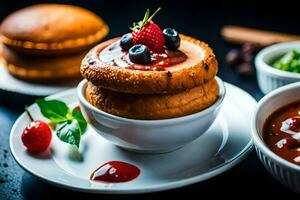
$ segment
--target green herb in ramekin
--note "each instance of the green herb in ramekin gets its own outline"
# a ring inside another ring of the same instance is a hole
[[[300,51],[298,50],[294,50],[290,51],[274,61],[272,65],[272,67],[282,70],[291,72],[300,73]]]

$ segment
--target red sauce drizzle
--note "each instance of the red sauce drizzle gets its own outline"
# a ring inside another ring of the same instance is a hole
[[[115,42],[101,52],[99,56],[101,60],[110,64],[111,65],[117,66],[129,69],[139,70],[150,71],[148,70],[157,71],[163,71],[167,67],[178,64],[183,62],[187,59],[187,55],[185,54],[181,51],[177,50],[178,51],[172,51],[166,50],[162,53],[160,53],[150,52],[151,59],[151,63],[147,65],[142,65],[134,63],[131,62],[128,55],[128,52],[121,49],[119,42]]]
[[[117,161],[110,161],[102,165],[93,172],[90,177],[90,180],[95,181],[99,181],[111,183],[118,183],[127,182],[132,180],[138,177],[140,173],[140,169],[137,167],[131,164],[125,162]]]
[[[166,50],[163,54],[158,54],[152,53],[151,56],[151,60],[152,60],[151,64],[147,65],[132,64],[125,68],[139,70],[147,70],[160,71],[165,70],[165,68],[170,66],[178,64],[184,62],[187,58],[187,57],[183,52],[179,51],[174,51],[176,52]]]

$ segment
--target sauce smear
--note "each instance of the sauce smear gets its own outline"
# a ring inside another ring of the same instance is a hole
[[[184,52],[178,50],[174,51],[166,50],[162,53],[158,53],[150,52],[151,62],[150,64],[146,65],[142,65],[130,62],[128,51],[124,51],[120,46],[119,41],[112,44],[106,48],[101,52],[99,56],[100,60],[109,64],[109,65],[116,66],[123,68],[136,70],[153,71],[161,71],[165,70],[166,67],[169,67],[183,62],[187,59],[187,55],[183,53]]]
[[[125,162],[117,161],[110,161],[102,165],[93,172],[90,177],[90,180],[95,181],[99,181],[111,183],[118,183],[127,182],[132,180],[138,177],[140,173],[140,169],[137,167],[131,164]]]
[[[268,117],[264,125],[263,130],[263,140],[271,150],[279,156],[295,164],[300,166],[300,101],[298,101],[284,106],[273,113]]]

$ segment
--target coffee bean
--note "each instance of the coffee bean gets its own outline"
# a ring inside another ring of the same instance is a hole
[[[252,65],[250,63],[244,62],[246,63],[241,63],[243,64],[238,65],[237,70],[240,75],[245,76],[250,76],[254,74],[254,70]]]
[[[243,53],[243,60],[247,63],[253,63],[254,55],[255,54],[249,53]]]
[[[225,58],[227,63],[231,65],[236,65],[240,63],[241,63],[242,59],[242,57],[239,50],[235,49],[231,49],[233,50],[230,50],[227,54]]]
[[[259,48],[257,45],[250,43],[245,43],[241,48],[242,55],[243,54],[251,54],[253,55],[258,52]]]

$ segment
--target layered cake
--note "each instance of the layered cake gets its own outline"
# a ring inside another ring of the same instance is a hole
[[[81,75],[89,81],[86,91],[86,97],[89,102],[98,108],[111,114],[127,118],[142,119],[162,119],[180,117],[198,112],[208,107],[214,103],[218,97],[218,85],[215,78],[218,68],[217,60],[211,48],[203,42],[188,36],[180,34],[173,28],[166,28],[162,30],[152,20],[154,15],[149,16],[149,11],[147,11],[143,20],[134,24],[131,33],[128,33],[119,38],[115,38],[102,43],[93,48],[85,57],[82,62],[81,69]]]

